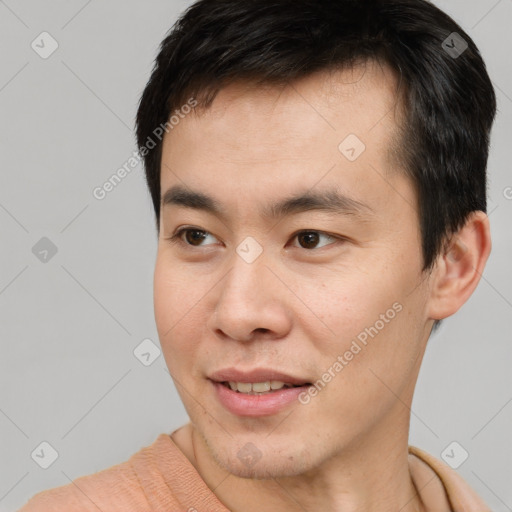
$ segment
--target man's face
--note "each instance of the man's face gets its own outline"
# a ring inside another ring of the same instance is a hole
[[[423,273],[417,201],[411,182],[387,161],[387,153],[394,128],[395,80],[389,71],[371,64],[331,75],[319,73],[285,87],[254,88],[235,83],[221,90],[211,108],[197,116],[191,112],[164,139],[161,174],[162,194],[176,186],[211,197],[222,211],[222,217],[205,209],[196,201],[193,208],[176,199],[163,207],[154,282],[155,318],[166,362],[193,424],[217,463],[237,475],[254,477],[294,475],[310,470],[342,451],[357,450],[359,445],[379,447],[407,437],[410,401],[431,323],[427,315],[428,281]],[[235,368],[242,374],[232,379],[243,383],[271,381],[272,371],[294,377],[298,383],[317,383],[316,387],[286,388],[260,396],[243,394],[215,381],[224,379],[215,372]],[[299,200],[278,216],[271,216],[270,206],[295,196],[334,193],[350,198],[336,210],[307,209]],[[190,228],[172,243],[169,238],[182,227]],[[349,134],[354,134],[366,145],[364,152],[354,136],[339,147]],[[263,374],[248,376],[249,372],[262,369]]]

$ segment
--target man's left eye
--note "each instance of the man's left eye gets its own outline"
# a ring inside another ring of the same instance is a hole
[[[322,236],[329,241],[319,247],[322,247],[335,241],[339,239],[338,238],[319,231],[302,231],[294,236],[300,243],[302,248],[310,249],[319,248],[317,245]]]

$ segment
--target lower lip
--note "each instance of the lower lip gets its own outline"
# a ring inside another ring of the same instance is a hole
[[[211,381],[214,387],[218,398],[221,403],[227,410],[236,415],[243,416],[262,416],[275,414],[294,402],[298,401],[298,396],[303,392],[307,392],[309,385],[290,388],[283,388],[279,390],[259,395],[251,395],[238,392],[218,382]]]

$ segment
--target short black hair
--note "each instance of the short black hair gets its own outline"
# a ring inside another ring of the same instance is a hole
[[[260,85],[285,84],[319,71],[330,71],[350,67],[356,63],[374,61],[389,66],[399,78],[402,105],[406,116],[399,127],[398,161],[411,179],[417,193],[422,241],[423,270],[431,270],[445,242],[462,227],[470,213],[477,210],[486,211],[486,172],[491,128],[496,114],[496,96],[484,62],[473,40],[453,19],[427,0],[199,0],[190,6],[176,22],[162,42],[149,80],[141,96],[136,118],[136,134],[139,147],[145,146],[157,127],[167,123],[174,110],[185,104],[188,98],[195,98],[198,108],[209,108],[220,88],[234,81],[245,80]],[[158,232],[160,209],[160,175],[162,142],[160,138],[153,149],[143,155],[147,183],[153,202]]]

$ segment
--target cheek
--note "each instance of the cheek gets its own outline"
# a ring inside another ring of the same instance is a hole
[[[339,356],[343,357],[343,369],[337,374],[339,383],[346,381],[343,387],[352,386],[354,382],[358,382],[356,396],[386,393],[386,389],[370,371],[370,367],[377,375],[384,375],[390,386],[400,388],[403,384],[402,380],[407,380],[420,350],[418,342],[420,336],[415,330],[415,325],[418,321],[418,307],[416,294],[410,294],[410,289],[415,277],[413,271],[405,273],[402,266],[397,273],[397,266],[387,265],[382,261],[375,261],[373,267],[356,272],[338,272],[336,277],[325,279],[312,295],[315,299],[314,311],[320,311],[322,323],[329,327],[329,334],[326,338],[316,335],[310,329],[310,336],[316,340],[318,350],[322,352],[324,369],[330,368]]]
[[[188,315],[189,310],[192,314],[194,306],[199,304],[201,296],[205,294],[205,290],[201,288],[202,284],[202,280],[197,278],[193,270],[185,267],[174,259],[169,258],[164,249],[159,249],[155,266],[153,287],[154,291],[154,303],[157,325],[167,332],[171,327],[179,322]]]
[[[323,358],[323,373],[320,378],[323,382],[327,382],[325,390],[319,393],[323,398],[319,402],[324,410],[330,411],[334,424],[343,424],[356,435],[360,425],[368,425],[396,406],[401,409],[401,401],[405,401],[413,388],[416,376],[418,357],[421,351],[421,344],[415,339],[411,316],[402,301],[393,301],[393,294],[388,301],[384,300],[381,304],[367,298],[365,302],[370,309],[365,318],[359,318],[357,327],[351,322],[334,347],[329,348],[329,356]],[[340,326],[340,330],[345,329],[345,325]],[[408,337],[403,333],[414,334]]]
[[[306,295],[310,297],[311,310],[318,313],[318,318],[329,332],[328,339],[342,346],[379,320],[380,314],[385,314],[400,297],[399,287],[396,282],[391,282],[388,276],[381,274],[378,270],[374,275],[353,272],[349,273],[339,273],[324,281],[322,285],[309,291]]]
[[[197,330],[205,323],[200,320],[201,297],[205,294],[199,287],[198,280],[186,278],[187,273],[166,261],[162,256],[158,255],[155,267],[154,278],[154,304],[155,320],[160,341],[165,356],[173,360],[185,358],[192,353],[200,338]]]
[[[179,303],[176,299],[179,291],[179,282],[175,279],[173,279],[173,275],[168,265],[165,264],[161,255],[159,254],[155,265],[153,289],[154,301],[155,318],[161,342],[164,342],[165,335],[172,327],[177,320]]]

